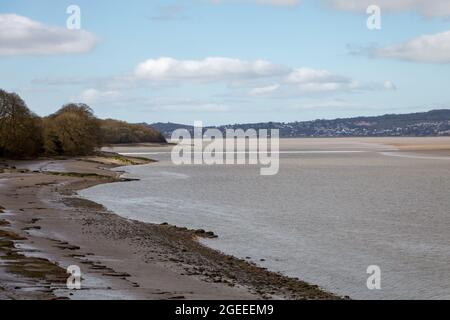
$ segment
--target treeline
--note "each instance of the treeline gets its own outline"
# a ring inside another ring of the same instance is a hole
[[[149,142],[166,143],[165,137],[158,131],[148,126],[141,124],[132,124],[122,121],[115,120],[111,119],[101,120],[101,128],[103,140],[103,143],[108,144],[123,144],[138,143]]]
[[[162,143],[166,142],[165,138],[156,130],[139,124],[129,124],[125,122],[108,119],[104,120],[96,118],[91,108],[84,104],[67,104],[52,115],[42,118],[30,111],[24,101],[16,93],[9,93],[0,89],[0,157],[19,158],[32,158],[40,155],[57,156],[80,156],[92,154],[102,146],[106,144],[155,142]]]

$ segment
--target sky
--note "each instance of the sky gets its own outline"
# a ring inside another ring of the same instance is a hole
[[[209,125],[273,121],[287,122],[367,115],[417,112],[450,107],[450,0],[177,0],[163,1],[134,0],[130,1],[116,0],[58,0],[0,0],[0,88],[20,95],[31,110],[42,116],[53,113],[63,105],[72,102],[89,104],[100,118],[114,118],[132,122],[174,122],[190,124],[197,120]],[[371,4],[379,7],[380,29],[368,28],[368,22],[378,21],[374,11],[366,12]]]

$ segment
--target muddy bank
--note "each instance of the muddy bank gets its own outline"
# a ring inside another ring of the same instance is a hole
[[[81,159],[49,160],[4,163],[0,178],[0,205],[4,208],[0,214],[0,298],[45,299],[65,298],[80,299],[305,299],[336,299],[337,297],[313,285],[275,273],[243,260],[228,256],[204,246],[197,241],[198,237],[214,238],[219,236],[208,230],[190,230],[165,224],[157,225],[124,219],[98,204],[76,197],[76,191],[102,183],[133,183],[119,178],[118,173],[109,169],[121,165],[140,165],[148,162],[142,159],[118,157],[110,154]],[[83,276],[82,291],[68,291],[65,284],[68,275],[64,272],[69,265],[79,265]]]

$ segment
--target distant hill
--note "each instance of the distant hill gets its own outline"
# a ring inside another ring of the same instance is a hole
[[[450,136],[450,109],[443,109],[426,112],[403,114],[389,114],[378,116],[346,118],[330,120],[318,120],[286,123],[274,122],[247,124],[238,124],[215,127],[223,132],[227,129],[236,129],[238,128],[246,130],[250,128],[257,129],[280,129],[280,137],[362,137],[412,136],[416,137],[429,136]],[[170,137],[173,131],[177,129],[184,128],[192,132],[194,126],[172,123],[157,123],[149,125],[160,132],[166,137]]]
[[[164,123],[158,122],[160,123],[155,123],[148,125],[148,124],[146,125],[158,131],[164,136],[168,138],[170,138],[172,134],[172,132],[178,129],[186,129],[190,131],[191,132],[193,132],[194,127],[192,125],[188,125],[173,123]]]

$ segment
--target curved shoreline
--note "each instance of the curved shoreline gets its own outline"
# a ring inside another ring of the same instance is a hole
[[[83,299],[83,294],[88,297],[99,298],[180,299],[339,299],[336,295],[323,291],[319,287],[269,271],[256,265],[209,248],[197,241],[200,232],[164,225],[158,225],[125,219],[93,202],[74,196],[74,192],[103,183],[116,182],[121,174],[109,169],[120,165],[101,158],[94,159],[49,161],[52,165],[64,167],[64,172],[55,174],[43,171],[28,172],[17,163],[18,171],[7,174],[6,188],[24,200],[4,205],[9,211],[22,213],[8,216],[9,228],[25,239],[16,242],[21,244],[32,243],[41,254],[48,257],[48,261],[65,269],[69,263],[81,265],[87,277],[107,284],[104,289],[90,288],[74,293],[64,289],[62,284],[56,285],[49,283],[50,287],[56,287],[49,296]],[[17,203],[31,198],[40,205],[39,211]],[[31,226],[26,224],[32,217],[39,219]],[[6,201],[0,196],[0,204]],[[108,291],[112,291],[116,294],[112,296]],[[23,189],[29,191],[25,196]],[[17,294],[20,299],[20,289]]]

